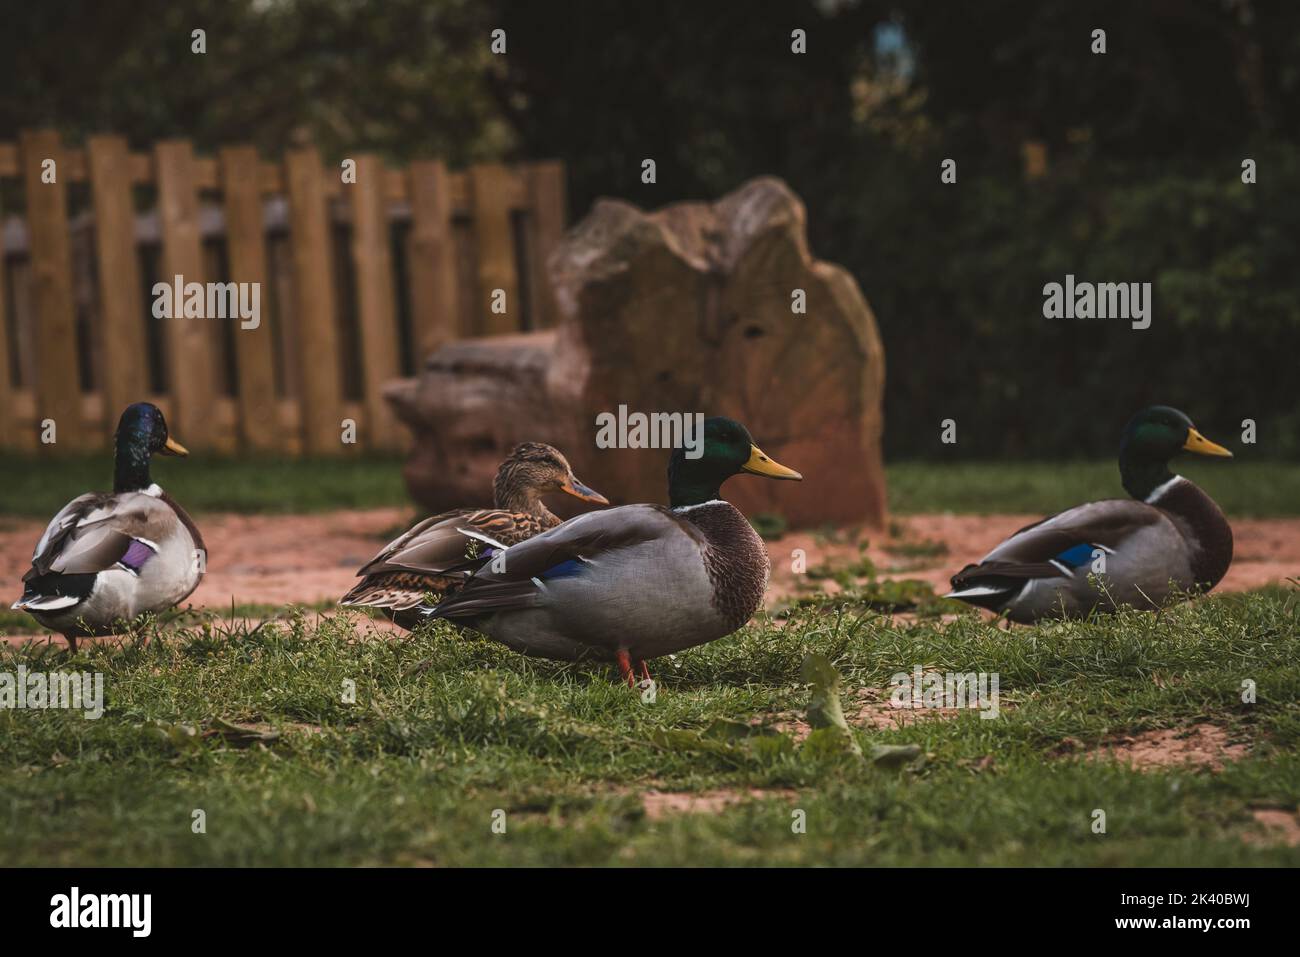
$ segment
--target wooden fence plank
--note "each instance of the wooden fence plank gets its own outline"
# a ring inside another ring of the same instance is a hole
[[[331,265],[331,245],[322,166],[316,149],[296,148],[287,153],[285,177],[289,196],[295,317],[300,346],[310,358],[302,364],[302,392],[300,399],[304,432],[304,449],[310,454],[339,454],[344,450],[341,441],[342,383],[335,294]]]
[[[40,446],[47,451],[73,451],[87,447],[89,438],[83,422],[74,307],[72,299],[72,275],[65,178],[61,174],[63,151],[58,133],[50,130],[20,132],[20,148],[31,245],[32,281],[36,320],[37,367],[35,384],[37,429],[44,418],[54,419],[57,442]],[[42,182],[42,165],[46,159],[54,160],[55,183]]]
[[[537,328],[549,328],[556,324],[557,312],[547,265],[550,256],[562,237],[565,219],[566,200],[563,164],[557,160],[532,164],[525,173],[528,191],[529,223],[528,263],[533,323]]]
[[[478,284],[477,296],[472,313],[476,318],[474,333],[478,335],[505,334],[519,330],[522,311],[516,274],[513,234],[510,217],[509,193],[512,176],[504,166],[499,164],[483,164],[471,167],[469,174],[474,221]],[[505,292],[505,312],[496,314],[492,311],[494,289]]]
[[[404,171],[397,169],[384,169],[382,174],[384,181],[384,193],[389,203],[401,203],[409,201],[408,180]]]
[[[442,161],[415,161],[409,167],[409,190],[412,212],[412,226],[410,234],[409,275],[413,337],[418,369],[425,358],[436,349],[460,335],[456,263],[456,256],[452,235],[452,201],[449,177]]]
[[[200,157],[195,157],[193,169],[196,188],[200,190],[214,190],[220,188],[220,175],[218,161],[212,158]]]
[[[21,350],[12,354],[14,317],[0,316],[0,448],[36,447],[42,418],[58,422],[58,450],[86,448],[111,431],[124,405],[147,398],[164,406],[178,438],[197,449],[282,449],[291,454],[339,454],[341,419],[358,415],[360,443],[391,450],[406,436],[382,398],[382,386],[401,373],[401,343],[390,241],[390,214],[411,217],[407,245],[412,341],[418,361],[457,336],[516,333],[528,315],[533,326],[548,327],[557,321],[545,265],[564,228],[564,166],[557,161],[510,168],[494,163],[451,174],[440,161],[419,161],[404,169],[387,170],[375,156],[358,157],[358,183],[342,185],[311,146],[290,150],[281,162],[262,162],[248,146],[225,147],[216,158],[197,158],[186,141],[161,142],[144,152],[130,152],[120,135],[91,136],[84,149],[64,148],[56,132],[23,132],[17,144],[0,142],[0,175],[21,175],[28,195],[27,229],[19,233],[30,277],[5,290],[9,275],[0,272],[0,310],[15,293],[23,294]],[[158,278],[170,285],[216,279],[259,284],[259,326],[241,330],[239,317],[153,319],[137,245],[158,235],[134,210],[133,186],[157,183],[162,249]],[[361,402],[346,400],[333,232],[335,220],[351,223],[363,382]],[[81,393],[73,259],[94,255],[97,309],[90,345],[97,392]],[[83,251],[73,245],[69,224],[68,182],[88,180],[94,211],[94,242]],[[148,337],[163,335],[167,395],[150,397]],[[230,276],[209,275],[216,262],[201,230],[223,221]],[[200,190],[220,190],[224,215],[219,221],[200,209]],[[228,348],[221,338],[232,331],[235,398],[222,393]],[[523,258],[518,259],[512,212],[526,210]],[[57,183],[41,184],[41,160],[57,161]],[[280,254],[265,230],[289,229]],[[495,289],[505,292],[505,314],[491,312]]]
[[[270,194],[283,193],[287,190],[284,183],[284,172],[280,165],[273,162],[265,162],[260,163],[258,175],[261,192]]]
[[[267,274],[267,257],[260,178],[260,160],[254,147],[248,146],[223,147],[218,157],[224,203],[227,249],[231,281],[256,286],[259,309],[256,326],[246,327],[242,318],[234,331],[235,357],[237,373],[237,429],[244,447],[260,451],[270,451],[282,448],[274,372],[273,331],[269,314],[270,290]]]
[[[95,223],[95,253],[97,262],[99,375],[103,397],[105,434],[111,435],[124,408],[134,402],[144,400],[150,390],[146,367],[146,328],[139,261],[137,255],[129,152],[125,138],[114,135],[90,137],[87,150]]]
[[[364,154],[357,157],[356,182],[346,188],[351,198],[353,215],[352,254],[356,272],[358,315],[362,364],[364,420],[359,425],[365,447],[392,450],[402,446],[397,419],[383,398],[383,386],[400,375],[399,334],[394,301],[388,206],[387,173],[379,156]]]
[[[174,400],[176,412],[172,427],[181,443],[201,449],[212,449],[218,445],[218,424],[211,412],[215,386],[212,323],[220,320],[183,318],[183,302],[173,302],[174,316],[170,319],[151,319],[152,323],[165,324],[167,387]],[[162,269],[158,281],[174,285],[179,275],[182,285],[206,282],[199,224],[199,211],[192,146],[184,139],[156,143],[154,153],[158,185],[158,201],[162,235]]]

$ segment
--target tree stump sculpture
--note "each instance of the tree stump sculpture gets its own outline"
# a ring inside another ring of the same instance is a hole
[[[804,205],[781,180],[766,177],[749,182],[716,203],[683,202],[649,214],[623,201],[600,200],[554,252],[547,264],[560,319],[554,330],[454,342],[430,355],[419,377],[390,384],[386,396],[415,435],[414,450],[403,473],[413,498],[432,511],[487,502],[496,465],[516,442],[547,441],[567,454],[577,474],[616,504],[665,501],[666,449],[597,449],[597,416],[606,411],[699,413],[731,416],[747,425],[764,451],[804,474],[801,484],[732,480],[724,492],[745,514],[780,513],[792,526],[838,523],[884,524],[885,488],[880,450],[884,356],[873,314],[852,276],[839,266],[813,259],[807,248]]]

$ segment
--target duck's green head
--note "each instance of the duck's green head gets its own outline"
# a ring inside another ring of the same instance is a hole
[[[152,403],[141,402],[129,405],[120,418],[116,434],[115,491],[130,491],[146,488],[150,485],[149,462],[151,455],[158,454],[185,456],[189,451],[170,437],[162,411]]]
[[[801,474],[774,461],[757,447],[747,429],[736,421],[722,417],[704,419],[702,440],[697,447],[698,457],[690,458],[690,448],[676,448],[670,459],[668,471],[670,504],[674,507],[694,505],[720,498],[720,486],[727,479],[744,471],[777,479],[802,480]]]
[[[1158,486],[1173,477],[1168,467],[1168,462],[1183,450],[1206,456],[1233,457],[1229,450],[1207,439],[1197,430],[1189,417],[1177,409],[1165,406],[1151,406],[1137,413],[1124,429],[1120,450],[1120,468],[1126,490],[1136,498],[1145,499]]]

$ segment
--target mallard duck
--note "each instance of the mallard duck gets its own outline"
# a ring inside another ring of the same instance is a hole
[[[1231,457],[1231,452],[1203,437],[1186,415],[1170,407],[1154,406],[1137,413],[1122,433],[1119,461],[1122,484],[1133,500],[1114,499],[1080,505],[1020,530],[990,552],[979,564],[966,566],[951,579],[953,590],[948,596],[1006,615],[1011,622],[1030,623],[1049,617],[1081,617],[1096,609],[1112,612],[1121,603],[1151,610],[1176,593],[1210,589],[1222,579],[1232,560],[1233,538],[1230,526],[1217,504],[1194,483],[1171,472],[1167,463],[1182,450],[1209,456]]]
[[[726,418],[705,419],[701,456],[690,459],[680,447],[672,453],[668,470],[669,507],[641,503],[582,515],[480,562],[477,570],[459,591],[423,613],[429,618],[447,618],[469,626],[523,653],[558,659],[594,658],[616,661],[625,680],[635,687],[634,661],[648,679],[646,660],[712,641],[739,629],[761,605],[770,568],[766,547],[741,512],[720,497],[720,485],[742,471],[778,479],[802,479],[799,473],[777,463],[760,450],[743,425]]]
[[[131,405],[121,415],[115,438],[114,484],[112,493],[86,493],[72,500],[53,518],[35,548],[30,570],[23,576],[24,592],[13,608],[29,612],[41,625],[64,634],[74,652],[77,638],[119,633],[125,624],[143,613],[167,610],[185,599],[199,585],[207,557],[201,534],[186,511],[149,478],[152,454],[186,456],[188,451],[169,436],[163,413],[155,405],[144,402]]]
[[[340,605],[378,607],[402,627],[409,629],[424,619],[411,611],[431,596],[443,597],[463,584],[477,555],[486,555],[490,547],[507,547],[559,525],[562,521],[544,503],[541,496],[561,491],[588,503],[609,504],[607,499],[577,479],[567,459],[551,445],[530,442],[519,444],[499,466],[494,482],[495,509],[458,509],[425,519],[393,541],[356,573],[364,578],[340,600]]]

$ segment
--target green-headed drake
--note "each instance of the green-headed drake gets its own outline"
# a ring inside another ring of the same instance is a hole
[[[112,493],[90,492],[73,499],[53,518],[34,550],[31,569],[23,576],[24,595],[11,607],[29,612],[41,625],[64,634],[74,651],[77,637],[117,634],[125,624],[143,613],[164,611],[179,603],[198,587],[205,565],[204,543],[197,528],[185,510],[150,479],[150,457],[155,454],[187,456],[185,448],[171,438],[162,412],[153,404],[143,402],[130,405],[122,415],[116,431],[114,484]]]
[[[563,453],[545,443],[527,442],[517,445],[499,467],[494,480],[494,508],[462,509],[444,512],[421,521],[384,548],[356,573],[363,579],[340,600],[342,606],[379,608],[400,626],[409,629],[425,619],[416,611],[431,596],[441,599],[461,586],[476,563],[470,561],[485,546],[511,546],[559,525],[562,521],[544,504],[543,495],[561,492],[588,503],[607,505],[609,500],[578,480]]]
[[[1169,461],[1183,450],[1203,455],[1231,457],[1231,452],[1203,437],[1184,413],[1169,407],[1153,406],[1138,413],[1125,428],[1121,441],[1119,463],[1123,486],[1133,498],[1086,503],[1020,530],[989,553],[978,565],[969,565],[953,576],[951,597],[1004,614],[1013,622],[1030,623],[1046,618],[1083,616],[1095,609],[1110,611],[1123,604],[1149,609],[1161,606],[1172,594],[1211,589],[1223,578],[1232,560],[1233,538],[1230,526],[1217,504],[1194,483],[1169,471]]]
[[[523,653],[558,659],[598,658],[617,662],[628,684],[634,684],[633,662],[646,674],[645,660],[713,641],[740,628],[760,607],[771,568],[765,546],[741,512],[720,497],[720,485],[741,471],[781,479],[801,479],[801,475],[764,455],[741,424],[726,418],[705,419],[701,455],[693,460],[680,448],[673,452],[668,467],[669,507],[646,504],[630,505],[582,515],[499,553],[490,549],[481,566],[461,590],[427,612],[428,617],[459,621]]]

